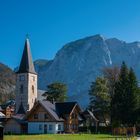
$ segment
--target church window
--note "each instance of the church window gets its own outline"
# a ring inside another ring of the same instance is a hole
[[[23,85],[20,85],[20,93],[23,94]]]
[[[32,84],[32,93],[34,93],[34,86]]]
[[[19,79],[21,80],[19,81],[24,81],[25,80],[25,76],[24,75],[20,75]]]
[[[35,81],[35,77],[33,76],[32,75],[32,80]]]

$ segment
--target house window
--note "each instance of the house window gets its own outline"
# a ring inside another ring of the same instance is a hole
[[[49,125],[49,130],[52,130],[52,125]]]
[[[38,114],[34,114],[34,119],[38,119]]]
[[[48,119],[48,114],[44,114],[44,118],[47,119]]]
[[[58,124],[58,130],[61,130],[61,124]]]
[[[20,93],[23,94],[23,85],[20,85]]]
[[[74,123],[72,126],[72,129],[76,129],[76,125]]]
[[[69,124],[67,124],[66,127],[66,129],[69,129]]]
[[[75,114],[72,114],[72,119],[76,118],[75,117]]]
[[[42,130],[42,124],[39,124],[39,130]]]
[[[34,93],[34,86],[32,84],[32,93]]]

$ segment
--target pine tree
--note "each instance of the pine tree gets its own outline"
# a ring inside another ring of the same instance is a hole
[[[123,62],[120,70],[119,79],[117,83],[116,82],[114,97],[112,99],[112,115],[113,113],[112,119],[113,123],[118,125],[122,124],[126,124],[127,115],[128,110],[126,102],[127,102],[126,100],[128,89],[128,84],[129,82],[128,77],[129,71],[125,63],[126,62]]]
[[[128,111],[127,122],[131,124],[129,125],[134,125],[136,121],[136,116],[135,112],[136,113],[135,111],[137,106],[135,105],[137,105],[137,101],[136,97],[138,90],[138,83],[134,72],[132,68],[131,68],[129,72],[129,81],[128,85],[129,89],[128,87],[127,101],[127,105],[129,109]]]
[[[112,110],[113,118],[113,122],[119,124],[117,125],[122,125],[133,126],[136,122],[137,118],[137,114],[136,111],[138,107],[137,104],[137,98],[139,94],[138,82],[136,78],[135,74],[132,68],[129,70],[124,62],[123,61],[121,68],[119,78],[119,80],[116,84],[115,89],[115,93],[112,101],[113,103]]]

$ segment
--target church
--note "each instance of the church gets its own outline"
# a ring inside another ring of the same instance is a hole
[[[15,114],[11,116],[12,117],[6,119],[5,127],[4,128],[4,132],[10,134],[46,134],[67,133],[77,133],[78,131],[79,121],[81,110],[81,109],[77,102],[60,102],[52,103],[46,100],[40,99],[39,100],[40,95],[37,84],[38,82],[38,77],[34,67],[30,47],[30,43],[28,38],[26,38],[25,43],[24,49],[22,57],[18,71],[16,73],[16,107]]]

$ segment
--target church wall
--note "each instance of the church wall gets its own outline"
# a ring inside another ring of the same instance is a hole
[[[31,110],[34,104],[36,99],[37,99],[37,75],[29,73],[28,74],[28,98],[29,110]]]

